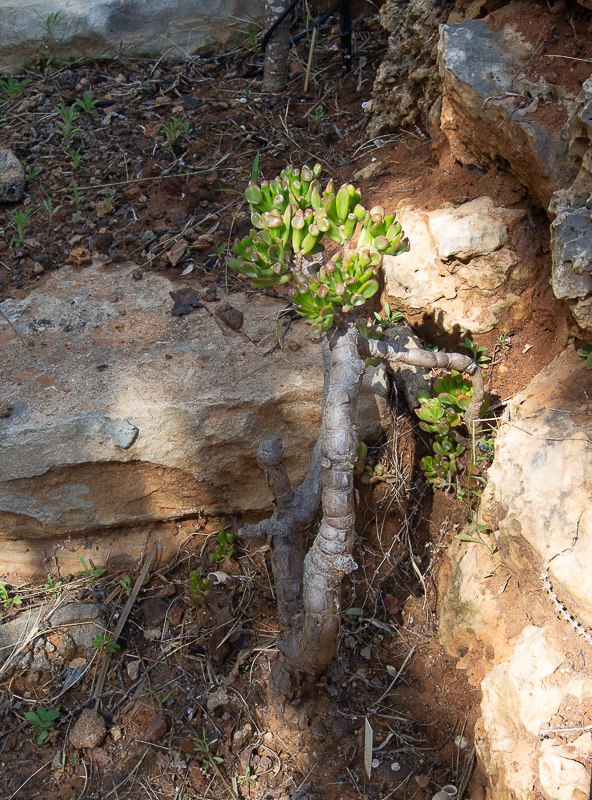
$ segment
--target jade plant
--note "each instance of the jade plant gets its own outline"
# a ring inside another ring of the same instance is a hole
[[[228,265],[260,288],[287,285],[294,309],[311,327],[311,333],[321,339],[325,369],[321,427],[308,472],[300,487],[293,490],[283,460],[283,449],[280,436],[264,435],[259,448],[258,463],[263,469],[277,509],[270,519],[244,526],[239,535],[248,539],[267,539],[270,547],[280,623],[279,656],[274,662],[269,684],[270,700],[286,713],[301,713],[305,705],[300,701],[334,656],[339,640],[341,612],[340,594],[343,576],[357,568],[352,556],[355,516],[354,468],[359,455],[357,425],[359,392],[366,363],[384,362],[393,367],[404,364],[430,368],[453,369],[470,376],[474,391],[463,412],[468,425],[478,418],[483,395],[483,380],[479,368],[469,356],[404,348],[389,342],[356,315],[379,290],[379,272],[384,255],[397,256],[410,248],[395,214],[387,214],[381,206],[365,209],[359,189],[350,184],[337,187],[331,179],[323,188],[320,181],[321,166],[285,169],[275,180],[258,183],[258,163],[244,195],[250,207],[253,230],[236,244]],[[314,541],[306,553],[307,534],[322,503],[323,516]],[[326,243],[331,242],[331,257],[324,257]]]

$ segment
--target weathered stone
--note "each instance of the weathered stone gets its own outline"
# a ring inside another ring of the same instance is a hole
[[[161,597],[152,596],[145,600],[142,605],[143,616],[144,624],[148,627],[154,627],[163,622],[167,614],[169,604]]]
[[[34,0],[24,3],[20,0],[0,0],[0,71],[11,72],[28,62],[36,61],[52,55],[50,40],[44,22],[52,13],[60,15],[54,27],[55,42],[59,43],[57,58],[86,58],[115,57],[120,54],[131,55],[159,55],[165,52],[183,56],[205,45],[227,43],[236,38],[240,27],[234,20],[241,19],[257,20],[262,14],[260,5],[252,0],[200,0],[199,5],[191,0],[139,0],[89,0],[73,2],[69,0]]]
[[[310,339],[310,328],[302,321],[293,322],[281,348],[269,352],[277,340],[275,317],[283,303],[259,296],[232,294],[232,305],[243,313],[244,323],[239,333],[221,327],[201,308],[182,318],[171,315],[170,280],[149,272],[140,283],[130,280],[131,264],[123,264],[109,271],[94,264],[83,271],[65,267],[22,300],[8,299],[1,308],[18,330],[36,345],[27,350],[8,325],[0,329],[4,355],[0,402],[13,407],[11,415],[0,420],[0,524],[11,537],[48,537],[88,532],[120,525],[162,521],[209,512],[268,508],[272,500],[256,458],[260,436],[267,431],[283,435],[287,468],[295,485],[303,478],[319,427],[323,373],[321,347]],[[384,368],[367,369],[360,404],[360,434],[375,439],[388,423],[388,388]]]
[[[72,728],[69,735],[69,742],[74,748],[87,749],[97,747],[102,743],[106,734],[106,725],[104,719],[98,712],[93,709],[83,709],[78,719]]]
[[[571,121],[570,140],[570,154],[573,164],[578,171],[574,181],[567,189],[556,191],[552,199],[550,208],[557,215],[551,227],[553,267],[552,284],[556,296],[568,300],[574,318],[579,327],[592,336],[592,129],[592,77],[585,82],[577,99],[575,112]]]
[[[102,603],[82,602],[75,602],[59,606],[48,618],[49,626],[54,629],[59,628],[65,629],[77,645],[86,648],[94,648],[93,642],[97,636],[104,635],[107,628],[108,619],[106,606]]]
[[[386,291],[395,308],[411,315],[422,314],[429,326],[447,331],[482,333],[499,326],[501,332],[507,332],[527,319],[531,310],[532,284],[537,282],[539,269],[540,234],[526,219],[526,211],[495,207],[489,197],[481,197],[455,208],[446,208],[431,212],[404,209],[397,215],[411,243],[411,250],[397,257],[385,256],[384,263]]]
[[[11,202],[16,202],[20,200],[24,191],[25,181],[25,174],[23,166],[12,150],[5,148],[0,148],[0,203]]]
[[[520,76],[525,63],[534,50],[507,24],[502,31],[492,31],[484,20],[469,20],[441,27],[438,58],[443,87],[441,126],[448,139],[453,157],[465,164],[487,167],[497,159],[505,159],[514,175],[537,196],[543,208],[547,209],[553,192],[569,186],[575,176],[568,151],[567,109],[558,102],[556,114],[564,117],[564,124],[549,126],[536,118],[537,103],[520,108],[517,96],[539,96],[547,103],[554,102],[550,93],[556,88],[558,94],[563,94],[559,88],[546,83],[535,86]]]
[[[144,739],[149,742],[155,742],[162,738],[168,732],[168,726],[166,718],[162,714],[157,714],[152,718],[147,727],[144,734]]]
[[[568,605],[571,612],[588,626],[592,626],[592,582],[588,579],[592,568],[592,505],[589,500],[592,489],[592,418],[590,414],[590,374],[583,359],[571,348],[560,355],[530,383],[526,390],[514,399],[509,408],[509,423],[502,425],[496,440],[496,456],[488,475],[488,483],[483,496],[482,517],[508,540],[522,538],[528,543],[544,564],[548,564],[551,580],[559,597]]]

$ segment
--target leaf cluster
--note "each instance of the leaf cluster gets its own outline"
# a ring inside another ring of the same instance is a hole
[[[344,184],[338,190],[330,179],[323,190],[319,178],[321,167],[318,163],[312,170],[305,165],[300,169],[289,166],[273,181],[263,181],[259,186],[255,181],[257,170],[253,170],[254,178],[245,191],[245,197],[251,208],[251,218],[254,228],[249,235],[234,245],[235,258],[228,259],[229,266],[249,279],[257,288],[292,283],[294,309],[312,325],[315,333],[330,328],[338,305],[345,312],[362,305],[379,290],[376,275],[384,254],[397,255],[408,250],[409,245],[394,214],[386,215],[382,207],[376,206],[368,211],[361,205],[361,192],[351,184]],[[323,242],[325,236],[345,250],[322,265],[311,259],[325,250]],[[356,248],[351,248],[349,243],[361,223]]]
[[[49,710],[39,706],[37,712],[31,711],[25,712],[24,716],[32,725],[34,731],[37,735],[37,744],[41,744],[48,738],[49,734],[54,728],[55,721],[59,718],[60,714],[59,710]]]

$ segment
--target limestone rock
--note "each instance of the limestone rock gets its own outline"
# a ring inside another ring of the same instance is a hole
[[[592,133],[592,77],[585,82],[577,99],[575,112],[571,121],[570,152],[572,162],[578,169],[575,179],[569,188],[556,191],[552,198],[551,209],[557,215],[551,227],[553,267],[552,285],[556,296],[567,300],[576,323],[588,336],[592,336]]]
[[[62,604],[48,618],[49,625],[53,629],[64,628],[78,646],[93,649],[93,643],[96,637],[105,634],[108,622],[107,608],[103,603],[81,602]]]
[[[496,456],[488,474],[488,483],[483,496],[482,515],[484,521],[500,532],[500,543],[519,568],[518,559],[512,557],[516,540],[524,539],[544,565],[548,564],[551,581],[558,596],[585,625],[592,626],[592,584],[589,579],[592,562],[592,505],[589,500],[592,489],[592,418],[590,414],[590,374],[583,359],[571,348],[560,355],[530,383],[526,390],[516,397],[509,406],[509,423],[502,425],[496,440]]]
[[[538,101],[520,109],[516,94],[538,98],[548,104],[552,103],[552,91],[559,89],[548,84],[534,86],[520,76],[524,64],[532,54],[532,49],[508,24],[500,31],[492,31],[484,20],[468,20],[454,24],[441,26],[438,60],[442,80],[443,96],[441,126],[448,139],[453,157],[465,164],[487,167],[498,158],[507,161],[512,172],[539,200],[543,208],[547,209],[554,191],[568,187],[576,175],[568,154],[567,108],[558,102],[554,112],[564,123],[549,125],[537,117]]]
[[[490,197],[480,197],[457,208],[451,207],[429,212],[404,208],[397,215],[411,243],[411,250],[397,257],[385,256],[384,263],[386,291],[395,308],[411,315],[423,314],[424,320],[447,331],[482,333],[498,326],[502,332],[508,331],[528,318],[531,308],[532,285],[537,281],[539,272],[540,234],[532,228],[523,210],[512,210],[495,207]]]
[[[191,0],[114,0],[31,0],[25,3],[20,0],[0,0],[0,71],[11,72],[27,63],[50,55],[49,40],[43,21],[51,14],[60,14],[55,30],[56,40],[60,42],[59,57],[68,59],[114,57],[120,53],[127,55],[156,55],[167,52],[184,56],[207,44],[222,44],[237,38],[237,28],[232,20],[245,17],[253,21],[261,18],[261,7],[253,0],[226,0],[201,0],[198,6]]]
[[[0,150],[0,203],[11,202],[16,202],[20,200],[24,191],[25,181],[25,174],[23,166],[12,150],[2,147]]]
[[[232,303],[245,317],[239,333],[219,324],[202,308],[182,317],[172,316],[171,282],[161,275],[146,273],[142,282],[132,280],[133,264],[122,264],[108,271],[94,263],[82,271],[69,266],[50,276],[24,300],[7,299],[2,305],[3,312],[34,347],[27,349],[7,325],[1,331],[4,358],[0,403],[13,408],[10,416],[0,419],[0,521],[11,537],[46,537],[86,533],[115,526],[164,521],[210,512],[269,508],[272,499],[256,460],[259,438],[266,432],[282,434],[288,471],[295,486],[303,478],[320,424],[320,403],[323,379],[321,346],[310,339],[310,328],[302,321],[294,322],[282,348],[269,352],[277,340],[274,317],[284,304],[261,296],[232,294]],[[360,401],[360,434],[375,439],[388,423],[388,388],[384,368],[368,368]]]
[[[70,743],[73,747],[83,749],[89,749],[99,746],[104,740],[106,733],[106,725],[104,719],[98,712],[93,709],[83,709],[78,719],[70,731],[69,738]]]

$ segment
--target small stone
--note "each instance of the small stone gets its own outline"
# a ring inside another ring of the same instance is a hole
[[[132,272],[132,276],[134,280],[138,281],[143,279],[143,273],[139,270],[135,270]]]
[[[155,742],[162,738],[168,732],[168,727],[166,719],[161,715],[155,715],[148,725],[144,734],[144,739],[149,742]]]
[[[349,649],[355,649],[356,645],[356,641],[354,637],[352,636],[347,636],[344,642],[345,647]]]
[[[38,262],[35,262],[33,267],[33,271],[35,275],[40,275],[44,273],[44,268],[42,264]]]
[[[148,627],[155,627],[159,625],[164,621],[168,611],[169,605],[164,599],[158,596],[153,596],[144,601],[142,608],[143,614],[144,625]]]
[[[85,266],[90,264],[92,259],[89,250],[83,247],[75,247],[70,253],[65,261],[76,266]]]
[[[210,234],[203,234],[198,237],[194,244],[194,248],[198,250],[202,250],[207,249],[214,244],[214,237]]]
[[[94,238],[94,247],[98,250],[106,250],[112,245],[113,241],[113,234],[107,231],[106,232],[100,233]]]
[[[165,257],[172,266],[176,266],[184,257],[187,251],[188,243],[185,239],[180,239],[174,243],[170,250],[166,252]]]
[[[106,734],[106,726],[103,717],[96,711],[92,709],[83,709],[77,721],[70,732],[69,741],[72,746],[78,748],[92,749],[101,745]]]
[[[168,618],[171,625],[178,625],[183,617],[184,611],[182,607],[177,603],[173,603],[169,610]]]
[[[272,733],[269,731],[264,734],[264,739],[268,742],[274,741],[273,740],[273,733]]]
[[[231,328],[234,330],[239,330],[243,324],[243,313],[239,310],[233,307],[229,307],[218,312],[218,316]]]
[[[116,742],[120,740],[122,736],[122,732],[121,728],[117,726],[113,726],[110,730],[109,732],[111,737],[114,742]]]
[[[224,686],[219,687],[213,692],[208,695],[206,703],[208,713],[212,714],[219,708],[223,707],[229,704],[229,694]]]
[[[366,660],[370,660],[371,658],[371,648],[369,646],[362,648],[360,651],[360,656]]]
[[[14,408],[12,405],[2,403],[1,405],[0,403],[0,418],[7,418],[11,416]]]
[[[20,201],[24,190],[25,182],[25,174],[23,166],[13,151],[7,148],[0,148],[0,203]]]
[[[234,733],[233,740],[233,745],[235,749],[240,749],[248,742],[251,737],[252,733],[252,727],[250,723],[246,723],[245,725]]]
[[[135,659],[128,662],[126,666],[126,671],[129,678],[133,681],[137,680],[140,671],[141,663],[139,659]]]
[[[91,753],[92,759],[96,766],[100,768],[104,768],[109,762],[109,756],[104,748],[94,748]]]
[[[161,627],[146,627],[144,630],[144,638],[149,641],[159,641],[162,635],[162,631]]]

